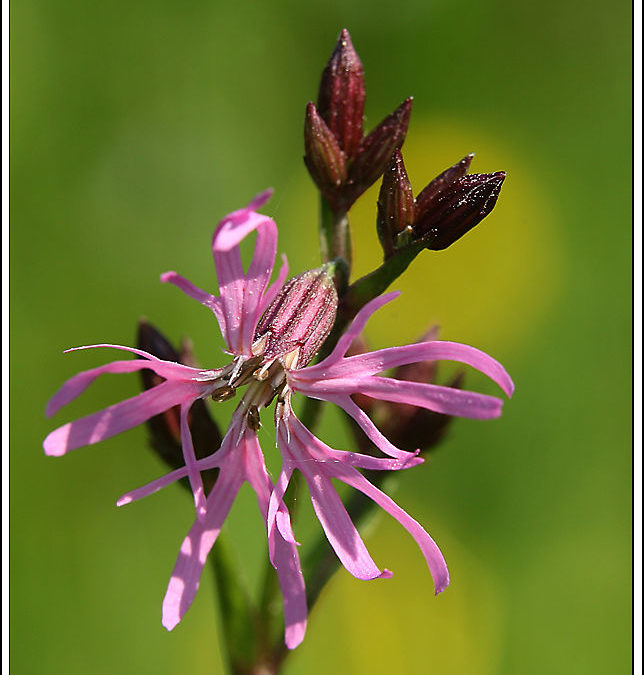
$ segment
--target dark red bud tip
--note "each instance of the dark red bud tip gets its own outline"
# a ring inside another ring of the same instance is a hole
[[[430,209],[432,204],[447,192],[455,181],[466,175],[475,153],[470,153],[460,161],[444,171],[431,181],[421,192],[416,199],[416,211],[420,219]]]
[[[348,31],[344,28],[339,37],[334,50],[322,73],[318,97],[318,107],[320,114],[337,140],[340,146],[349,158],[354,156],[362,138],[362,130],[365,94],[363,66],[354,48]]]
[[[404,143],[409,123],[413,101],[412,96],[403,102],[396,110],[389,115],[367,136],[362,141],[357,154],[349,170],[349,182],[352,186],[352,191],[347,197],[350,204],[383,174],[395,150],[400,149]]]
[[[489,174],[468,174],[455,181],[440,199],[433,203],[428,212],[416,222],[414,227],[416,236],[427,241],[426,247],[432,250],[441,250],[448,247],[485,218],[493,209],[497,201],[506,174],[503,171]]]
[[[305,153],[304,160],[312,178],[323,194],[332,205],[337,202],[339,188],[346,179],[347,172],[345,155],[335,137],[319,114],[314,104],[310,102],[306,106],[304,135],[305,145]]]
[[[311,361],[328,336],[334,324],[337,310],[338,297],[333,278],[335,270],[333,262],[316,269],[308,271],[289,280],[262,316],[256,330],[254,341],[263,341],[263,358],[265,362],[297,350],[297,359],[295,367],[301,368]]]
[[[414,221],[414,201],[411,184],[408,178],[401,151],[396,149],[384,174],[378,200],[377,232],[385,253],[385,258],[390,257],[396,247],[397,237],[411,227]]]

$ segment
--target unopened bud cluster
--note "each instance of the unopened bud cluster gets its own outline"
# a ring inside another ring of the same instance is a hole
[[[486,174],[467,174],[473,154],[468,155],[434,179],[414,198],[411,186],[400,151],[395,151],[384,175],[378,201],[378,216],[377,225],[378,235],[387,259],[397,250],[413,243],[422,243],[425,249],[440,250],[448,247],[476,225],[492,211],[499,195],[505,176],[505,171]]]
[[[406,135],[411,111],[412,99],[408,98],[365,137],[363,130],[363,118],[365,93],[364,76],[362,64],[351,42],[349,32],[344,28],[339,38],[335,49],[322,74],[318,96],[317,107],[311,102],[307,105],[305,121],[305,162],[314,181],[334,212],[347,211],[356,199],[382,175],[394,151],[402,146]]]

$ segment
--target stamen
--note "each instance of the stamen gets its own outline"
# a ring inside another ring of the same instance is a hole
[[[261,382],[266,380],[269,374],[269,370],[273,362],[266,363],[261,369],[258,369],[253,372],[253,376],[256,380]]]
[[[281,361],[283,365],[286,370],[291,370],[297,367],[297,362],[300,352],[300,348],[299,346],[285,354],[281,357]]]
[[[213,391],[211,397],[213,401],[222,402],[228,400],[232,398],[236,395],[236,388],[229,385],[225,385]]]
[[[269,334],[270,333],[266,333],[259,338],[251,345],[251,351],[254,356],[261,356],[264,352],[268,338]]]
[[[229,385],[235,380],[242,368],[246,359],[244,356],[237,356],[233,362],[233,368],[229,380]]]
[[[255,405],[251,405],[248,410],[247,415],[247,421],[248,427],[254,431],[258,431],[261,427],[261,424],[258,407]]]

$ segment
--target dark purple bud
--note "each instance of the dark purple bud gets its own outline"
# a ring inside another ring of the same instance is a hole
[[[431,181],[421,192],[416,198],[416,212],[419,218],[423,216],[429,209],[433,203],[447,192],[456,180],[466,175],[474,155],[472,152],[454,165],[444,171]]]
[[[150,436],[150,444],[157,454],[173,469],[184,465],[180,432],[180,407],[176,406],[148,420],[147,425]],[[203,400],[198,400],[192,405],[188,418],[188,423],[191,431],[196,457],[201,458],[206,457],[219,448],[222,438],[217,425],[212,419]],[[138,327],[137,346],[142,349],[164,360],[185,363],[193,359],[188,346],[184,344],[181,356],[162,333],[146,320],[141,320]],[[165,380],[150,370],[144,368],[140,372],[144,389],[150,389]],[[214,484],[218,470],[203,471],[205,487],[208,491]]]
[[[413,99],[409,97],[395,111],[388,116],[367,136],[362,141],[357,154],[349,168],[349,189],[345,197],[349,206],[384,173],[394,151],[402,147],[408,128]]]
[[[385,260],[393,254],[399,236],[407,233],[411,236],[415,213],[413,191],[404,164],[401,150],[395,150],[389,165],[384,173],[378,200],[377,229],[378,235],[385,254]]]
[[[289,362],[289,367],[302,367],[308,364],[320,348],[332,329],[337,311],[338,297],[333,279],[335,263],[327,263],[321,267],[301,274],[289,280],[262,316],[255,332],[254,343],[261,352],[265,362],[291,353],[296,357],[296,362]]]
[[[491,212],[495,205],[502,185],[506,175],[504,171],[488,174],[469,174],[455,180],[441,197],[435,201],[425,213],[418,216],[414,226],[415,237],[424,241],[428,249],[441,250],[448,247],[476,225]]]
[[[357,152],[362,136],[362,131],[365,91],[362,63],[353,47],[348,30],[343,29],[333,52],[322,74],[318,97],[318,110],[349,159]]]
[[[304,161],[315,183],[327,199],[333,206],[337,201],[339,188],[346,179],[347,175],[346,158],[335,137],[317,111],[313,103],[309,103],[306,108],[305,123],[305,152]]]

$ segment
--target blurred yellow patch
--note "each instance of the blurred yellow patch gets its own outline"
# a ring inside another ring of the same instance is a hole
[[[395,573],[390,580],[358,581],[342,569],[335,576],[312,614],[309,633],[301,651],[292,655],[287,668],[288,673],[325,673],[332,672],[375,675],[397,673],[412,675],[435,673],[442,675],[491,675],[498,672],[504,637],[504,603],[496,577],[468,551],[447,537],[434,517],[431,524],[441,532],[440,544],[449,564],[452,583],[444,593],[434,597],[432,580],[424,560],[413,540],[397,523],[388,518],[378,519],[377,536],[365,538],[372,556],[380,565],[390,567]]]

